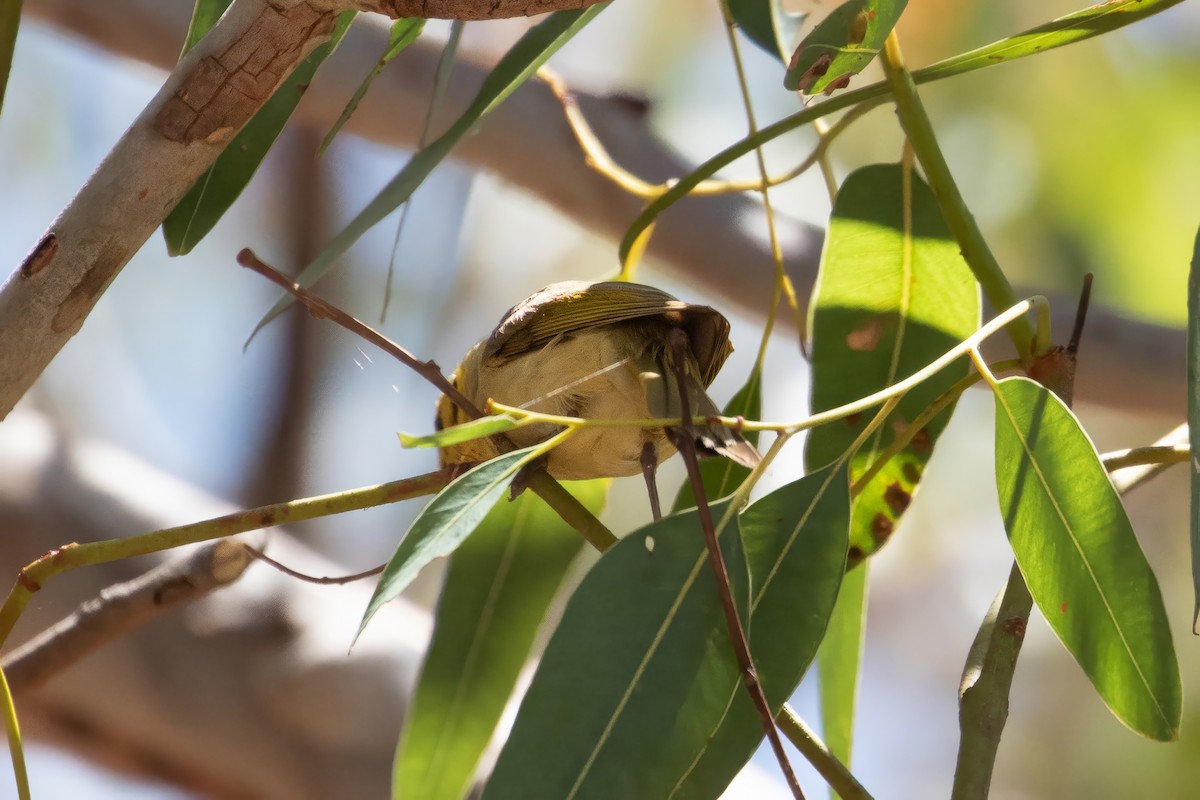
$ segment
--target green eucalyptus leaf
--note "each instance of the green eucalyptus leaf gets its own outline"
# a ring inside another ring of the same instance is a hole
[[[1193,630],[1195,633],[1197,620],[1200,616],[1200,274],[1200,232],[1198,232],[1188,278],[1188,334],[1187,357],[1188,409],[1189,440],[1191,453],[1190,466],[1190,537],[1191,563],[1194,591]]]
[[[1008,378],[996,385],[996,470],[1001,512],[1016,559],[1035,603],[1115,716],[1136,732],[1158,741],[1178,738],[1182,700],[1180,678],[1170,628],[1159,586],[1096,450],[1069,409],[1054,394],[1027,378]]]
[[[402,18],[394,21],[390,30],[388,46],[376,64],[361,83],[332,127],[323,139],[318,149],[318,158],[322,155],[345,124],[356,110],[373,82],[382,72],[388,63],[419,38],[426,20],[422,18]]]
[[[434,633],[405,723],[393,770],[393,797],[399,800],[457,800],[464,796],[532,647],[537,630],[568,569],[583,545],[581,537],[536,495],[527,491],[512,502],[499,502],[451,557],[436,613]],[[570,483],[570,491],[595,515],[602,509],[609,480]]]
[[[510,431],[518,426],[518,420],[508,414],[484,417],[437,431],[427,435],[416,436],[399,432],[398,437],[402,446],[406,448],[431,447],[444,447]]]
[[[812,94],[824,91],[829,93],[848,84],[850,77],[862,71],[879,53],[907,4],[907,0],[848,0],[828,15],[801,42],[793,54],[784,79],[786,89]]]
[[[975,331],[979,321],[979,290],[956,242],[945,225],[934,195],[925,183],[898,164],[869,166],[847,176],[835,200],[812,311],[812,412],[820,412],[857,400],[894,384],[929,364]],[[952,406],[938,416],[860,490],[855,500],[851,533],[851,564],[876,551],[891,535],[912,498],[937,439],[948,420]],[[850,479],[858,481],[896,435],[969,370],[965,356],[906,394],[888,418],[852,457]],[[813,429],[805,443],[805,464],[810,471],[839,459],[873,417],[873,410]]]
[[[855,710],[863,647],[866,616],[868,578],[870,562],[866,561],[847,573],[843,580],[836,604],[818,654],[819,693],[823,735],[825,743],[831,753],[848,767],[851,763]]]
[[[385,603],[399,596],[422,568],[435,559],[449,555],[467,538],[505,492],[521,468],[535,457],[537,447],[532,447],[505,454],[477,466],[459,477],[439,492],[417,517],[387,564],[366,609],[358,631],[360,635],[376,611]]]
[[[720,719],[735,692],[743,690],[697,513],[691,510],[650,525],[625,537],[602,556],[574,593],[547,648],[483,796],[485,800],[541,798],[666,798]],[[734,521],[719,538],[740,619],[747,620],[749,584],[742,541]],[[728,504],[715,504],[712,515],[719,520]]]
[[[815,472],[776,490],[750,505],[741,515],[741,526],[752,588],[749,633],[751,652],[771,711],[778,713],[809,667],[824,636],[845,571],[850,513],[848,473],[844,464]],[[677,800],[719,797],[764,739],[762,720],[747,692],[739,687],[725,716],[705,741],[705,746],[680,777],[671,796]]]

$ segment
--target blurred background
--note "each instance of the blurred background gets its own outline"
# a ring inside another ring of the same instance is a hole
[[[435,393],[414,375],[333,326],[290,311],[242,349],[248,333],[277,295],[264,280],[236,266],[234,254],[245,245],[286,272],[296,272],[404,164],[411,151],[342,133],[320,161],[313,154],[326,128],[295,126],[283,136],[234,210],[190,256],[170,260],[156,235],[124,271],[22,405],[48,415],[65,434],[108,442],[213,495],[248,506],[382,482],[434,469],[432,452],[401,450],[394,433],[430,431]],[[1097,39],[920,89],[967,202],[1014,283],[1074,294],[1085,271],[1096,273],[1094,299],[1133,319],[1183,326],[1187,268],[1200,211],[1199,7],[1186,2],[1152,19]],[[854,761],[854,773],[879,798],[943,797],[951,785],[957,740],[957,686],[967,646],[1011,565],[991,483],[991,399],[979,392],[964,397],[899,532],[874,562]],[[451,160],[417,191],[396,254],[392,301],[382,331],[448,373],[467,347],[490,330],[505,309],[550,281],[610,277],[617,267],[615,238],[477,165]],[[0,263],[16,266],[163,82],[163,66],[116,54],[102,35],[83,36],[56,16],[59,3],[28,1],[0,127]],[[1036,612],[1021,659],[992,795],[997,798],[1183,796],[1200,780],[1194,701],[1186,707],[1182,741],[1168,745],[1146,743],[1112,718]],[[659,0],[653,3],[617,2],[550,62],[574,89],[644,99],[648,129],[685,162],[697,163],[745,135],[746,120],[717,4]],[[1186,473],[1178,467],[1128,498],[1133,522],[1163,586],[1189,697],[1200,663],[1191,633]],[[998,3],[911,2],[899,27],[910,67],[924,65],[1073,11],[1079,4],[1022,0]],[[352,572],[387,560],[420,501],[305,523],[292,531]],[[768,299],[731,305],[715,283],[694,281],[676,262],[650,259],[637,276],[685,299],[730,311],[736,351],[711,393],[720,404],[741,384],[753,360]],[[318,288],[323,297],[376,324],[396,226],[395,214],[361,241]],[[84,796],[61,775],[85,783],[87,797],[178,797],[166,784],[135,788],[52,749],[35,748],[30,759],[34,790],[42,797]],[[1084,402],[1077,411],[1102,451],[1148,444],[1182,421],[1182,394],[1172,414]],[[796,419],[807,413],[807,372],[792,326],[782,325],[768,352],[765,419]],[[830,151],[839,179],[865,163],[898,160],[903,139],[890,108],[884,105],[855,124]],[[780,64],[741,40],[760,125],[799,110],[799,99],[782,89]],[[788,219],[822,225],[831,205],[822,180],[813,172],[771,193]],[[475,60],[494,59],[527,28],[527,21],[468,24],[461,49]],[[607,524],[626,531],[645,519],[641,482],[629,478],[616,486]],[[770,755],[761,753],[729,797],[785,797]],[[773,173],[805,157],[816,138],[802,130],[767,148]],[[800,467],[800,444],[793,443],[763,489],[786,482]],[[730,219],[760,256],[766,222]],[[794,703],[815,724],[815,689],[807,679]],[[429,570],[413,597],[426,604],[436,598],[436,570]],[[810,797],[822,794],[819,777],[801,770]],[[448,25],[430,22],[424,37],[445,38]],[[397,118],[423,117],[425,108],[394,108]],[[350,636],[358,618],[327,621]],[[754,176],[748,159],[727,174]],[[0,797],[12,796],[11,781],[0,777]],[[879,78],[870,69],[853,87]]]

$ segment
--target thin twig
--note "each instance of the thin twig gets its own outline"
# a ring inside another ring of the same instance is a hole
[[[681,404],[681,427],[675,443],[686,465],[705,539],[709,562],[713,570],[733,648],[745,685],[762,720],[764,730],[794,797],[803,800],[804,796],[785,751],[751,654],[744,627],[741,622],[729,583],[728,575],[705,492],[699,467],[687,388],[688,374],[686,369],[687,335],[682,329],[676,328],[671,331],[672,365],[676,373]]]
[[[1093,280],[1093,273],[1087,273],[1084,277],[1083,287],[1079,299],[1073,331],[1066,349],[1067,353],[1073,356],[1077,354],[1090,303],[1090,299]]]
[[[253,530],[263,529],[348,511],[368,508],[434,493],[447,485],[446,471],[439,471],[361,489],[268,505],[136,536],[92,542],[68,544],[49,552],[22,568],[0,611],[0,646],[5,641],[34,594],[42,589],[52,577],[77,568],[112,562],[163,551],[187,544],[218,539]]]
[[[463,395],[446,379],[438,365],[432,361],[421,361],[404,348],[355,318],[291,280],[261,260],[248,248],[244,248],[236,255],[239,264],[265,277],[291,294],[307,308],[312,316],[319,319],[329,319],[375,345],[412,369],[449,397],[455,404],[476,418],[483,416],[482,411]]]
[[[340,577],[318,577],[309,575],[290,568],[268,556],[262,551],[248,544],[242,544],[247,554],[286,575],[310,583],[320,585],[343,585],[367,578],[382,573],[387,564],[382,564],[365,571]]]
[[[872,796],[859,782],[841,760],[836,757],[819,737],[786,702],[776,719],[782,732],[826,781],[842,800],[871,800]]]
[[[657,184],[644,180],[620,164],[608,151],[583,114],[575,95],[558,75],[548,68],[542,67],[537,74],[562,106],[566,120],[583,152],[588,166],[628,194],[645,199],[654,199],[671,187],[671,181]],[[710,197],[726,194],[760,191],[796,179],[821,161],[836,138],[857,119],[884,102],[885,98],[869,98],[848,111],[833,124],[804,159],[786,172],[773,176],[762,175],[758,179],[742,180],[706,179],[689,191],[689,195]]]

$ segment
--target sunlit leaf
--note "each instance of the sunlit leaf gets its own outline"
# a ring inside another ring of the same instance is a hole
[[[424,18],[402,18],[394,21],[390,30],[388,47],[371,71],[363,80],[332,127],[323,139],[318,149],[318,158],[322,155],[345,124],[356,110],[373,82],[382,72],[388,63],[419,38],[425,23]]]
[[[819,692],[823,738],[831,753],[847,766],[851,763],[855,711],[865,629],[868,578],[870,562],[868,561],[849,571],[844,578],[825,638],[818,653]]]
[[[843,405],[895,384],[931,362],[975,331],[979,318],[979,291],[956,242],[946,227],[933,194],[919,177],[894,164],[869,166],[847,176],[835,200],[813,304],[812,327],[812,412],[817,412]],[[864,486],[855,499],[851,537],[851,563],[876,551],[891,535],[914,495],[934,445],[949,418],[949,407]],[[851,464],[851,481],[858,481],[900,431],[965,373],[969,365],[964,357],[908,393],[874,435],[856,453]],[[872,419],[872,411],[813,429],[805,444],[805,462],[809,471],[830,463],[841,456]]]
[[[850,514],[849,479],[844,465],[815,472],[774,491],[749,506],[740,517],[752,589],[749,634],[752,655],[770,707],[775,714],[796,688],[816,654],[830,618],[845,570]],[[672,798],[717,798],[753,754],[764,737],[763,723],[747,692],[738,690],[726,715],[707,740],[704,750],[680,777]]]
[[[1169,625],[1159,586],[1095,449],[1069,409],[1054,394],[1029,379],[1011,378],[1001,381],[996,390],[996,468],[998,493],[1006,530],[1033,599],[1062,642],[1079,663],[1110,710],[1131,729],[1153,739],[1170,740],[1178,737],[1182,703],[1179,671]]]
[[[207,235],[241,194],[290,118],[319,66],[338,44],[353,20],[355,12],[347,11],[340,15],[329,40],[314,50],[294,71],[232,140],[210,168],[196,183],[163,222],[163,231],[169,255],[186,255]]]
[[[501,500],[451,557],[436,614],[434,631],[417,688],[405,719],[405,729],[397,753],[393,776],[393,797],[399,800],[458,800],[463,797],[528,656],[541,621],[567,570],[583,544],[582,538],[536,495],[528,491],[511,503]],[[603,480],[570,484],[571,490],[594,515],[600,513],[609,482]]]
[[[603,555],[573,595],[542,660],[484,794],[484,800],[543,798],[665,798],[713,730],[735,692],[743,691],[696,511],[670,517],[630,534]],[[745,557],[735,522],[719,537],[740,618],[746,620],[749,587]],[[714,517],[720,520],[726,505],[713,506]]]
[[[510,431],[518,426],[517,418],[506,415],[484,417],[443,429],[427,435],[415,436],[401,432],[397,434],[403,447],[407,448],[428,447],[444,447]]]
[[[1194,590],[1193,630],[1200,615],[1200,273],[1200,232],[1195,241],[1188,283],[1188,345],[1187,368],[1189,437],[1191,454],[1190,465],[1190,530],[1191,562]]]
[[[386,217],[410,196],[462,138],[471,132],[482,118],[501,103],[519,86],[535,73],[552,55],[609,4],[590,5],[587,9],[555,12],[527,32],[504,56],[484,81],[476,97],[464,112],[440,137],[415,153],[405,166],[327,246],[295,279],[301,286],[310,286],[330,269],[339,258],[368,230]],[[286,294],[272,307],[258,324],[250,337],[292,304],[292,297]]]
[[[917,83],[940,79],[1033,55],[1117,30],[1168,9],[1183,0],[1110,0],[1090,5],[1078,11],[976,49],[935,63],[927,67],[914,71],[913,76]]]
[[[423,509],[406,534],[385,569],[370,600],[359,629],[359,635],[380,606],[399,596],[421,569],[436,558],[450,555],[475,528],[505,492],[520,469],[530,461],[537,448],[528,448],[505,454],[472,469],[449,484]]]
[[[849,0],[828,15],[803,39],[793,54],[784,79],[786,89],[811,94],[829,92],[847,85],[850,77],[862,71],[878,54],[906,6],[907,0]]]
[[[731,494],[750,474],[749,469],[727,458],[715,457],[700,462],[700,471],[707,498],[711,501]],[[723,411],[723,415],[729,417],[741,417],[754,420],[760,418],[761,402],[761,372],[756,368],[741,389],[733,396]],[[685,480],[678,493],[672,509],[672,513],[697,505],[690,481]],[[758,445],[758,431],[745,431],[742,436],[753,445]]]
[[[921,84],[1004,63],[1115,30],[1168,9],[1183,0],[1120,0],[1116,2],[1101,3],[960,56],[950,58],[913,72],[914,82]],[[775,139],[837,111],[889,96],[890,90],[886,82],[878,82],[859,89],[838,94],[822,102],[767,126],[718,153],[672,184],[671,188],[649,203],[635,219],[623,236],[617,256],[623,261],[644,230],[655,222],[659,214],[723,168]]]

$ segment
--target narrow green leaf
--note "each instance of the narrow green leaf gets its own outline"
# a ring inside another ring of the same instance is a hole
[[[869,562],[865,562],[848,572],[844,578],[825,638],[818,653],[819,694],[824,741],[832,754],[848,767],[851,762],[855,709],[865,629]]]
[[[918,83],[945,78],[993,65],[1012,61],[1114,31],[1166,10],[1183,0],[1110,0],[1096,3],[1080,10],[990,44],[941,61],[912,73]]]
[[[182,52],[186,53],[190,49],[207,34],[232,3],[232,0],[196,0]]]
[[[573,595],[550,642],[484,794],[484,800],[555,798],[566,800],[666,797],[713,729],[736,691],[743,692],[696,511],[669,517],[629,535],[605,553]],[[736,522],[720,538],[733,593],[743,621],[748,607],[748,575]],[[714,517],[720,520],[726,504],[713,506]]]
[[[996,386],[996,471],[1001,510],[1010,542],[1033,599],[1059,638],[1079,663],[1110,710],[1132,730],[1159,741],[1178,738],[1182,702],[1179,672],[1169,625],[1159,586],[1095,449],[1069,409],[1047,389],[1025,378],[1008,378]]]
[[[426,20],[422,18],[402,18],[396,20],[390,29],[389,42],[387,48],[371,71],[363,80],[332,127],[323,139],[318,149],[317,158],[321,157],[341,129],[355,111],[371,85],[382,72],[388,63],[419,38]]]
[[[1122,0],[1098,4],[1017,35],[962,55],[941,61],[913,72],[914,82],[921,84],[954,76],[1014,60],[1115,30],[1168,9],[1183,0]],[[831,98],[773,123],[716,154],[674,183],[670,189],[648,204],[635,219],[621,241],[617,258],[621,264],[627,261],[633,248],[662,211],[675,203],[702,182],[733,162],[777,138],[845,108],[887,97],[890,92],[888,85],[881,81]]]
[[[518,427],[518,419],[508,415],[499,415],[480,418],[426,435],[416,436],[400,432],[398,436],[403,447],[407,448],[426,447],[443,447],[506,432]]]
[[[827,93],[847,85],[851,76],[859,73],[876,57],[907,4],[907,0],[849,0],[832,12],[805,37],[793,55],[784,78],[785,88],[811,95],[823,91]]]
[[[525,662],[544,615],[563,578],[584,541],[537,496],[528,491],[511,503],[501,500],[465,542],[452,554],[436,613],[434,633],[405,724],[394,767],[392,796],[398,800],[459,800],[465,793]],[[602,509],[609,481],[571,483],[571,490],[594,515]]]
[[[740,517],[752,589],[749,634],[752,655],[769,704],[776,713],[793,693],[818,650],[830,619],[846,565],[850,508],[848,473],[844,465],[810,474],[771,493],[749,506]],[[764,740],[763,724],[748,694],[739,687],[725,716],[707,738],[705,747],[679,779],[670,797],[677,799],[718,798]]]
[[[1187,369],[1188,397],[1188,421],[1191,456],[1190,465],[1190,530],[1191,560],[1194,591],[1193,634],[1200,614],[1200,274],[1200,232],[1198,232],[1188,278],[1188,344]]]
[[[443,135],[415,153],[405,166],[294,280],[302,286],[310,286],[330,269],[334,264],[366,231],[385,218],[410,196],[462,138],[473,130],[479,121],[502,102],[519,86],[536,72],[552,55],[609,4],[596,4],[585,9],[555,12],[527,32],[504,56],[484,81],[476,97],[464,112]],[[251,334],[251,339],[264,326],[290,306],[294,299],[285,294],[267,313]]]
[[[189,191],[163,222],[163,232],[169,254],[174,256],[187,254],[209,233],[245,188],[288,121],[319,66],[338,44],[353,20],[355,12],[347,11],[340,15],[329,41],[316,48],[293,72],[289,77],[230,142],[212,166]]]
[[[906,378],[974,332],[979,322],[979,290],[927,184],[899,164],[866,166],[846,178],[835,201],[813,303],[812,328],[812,412],[823,411],[859,399]],[[851,533],[851,564],[876,551],[891,535],[912,498],[937,438],[950,417],[951,406],[920,433],[913,442],[862,488],[855,500]],[[855,455],[851,464],[851,481],[858,481],[896,434],[968,371],[968,362],[963,358],[907,394],[889,418]],[[871,420],[872,411],[812,430],[805,444],[805,464],[809,471],[839,459]]]
[[[728,496],[749,476],[751,470],[723,456],[703,460],[699,465],[707,499],[713,500]],[[723,411],[723,415],[729,417],[742,417],[753,420],[760,418],[762,381],[760,370],[755,369],[741,389],[733,396]],[[672,508],[672,514],[695,506],[696,504],[690,481],[685,480],[678,493]],[[751,444],[758,445],[758,431],[747,431],[742,434]]]
[[[797,43],[799,29],[807,16],[807,12],[793,12],[784,8],[782,0],[728,0],[729,12],[735,23],[752,42],[786,66]]]
[[[386,566],[369,603],[356,635],[360,635],[378,608],[399,595],[423,567],[435,559],[450,555],[475,528],[505,492],[520,469],[530,461],[537,448],[533,447],[507,453],[470,470],[445,487],[419,514]]]
[[[0,109],[2,109],[11,67],[19,26],[23,2],[19,0],[0,0]]]

